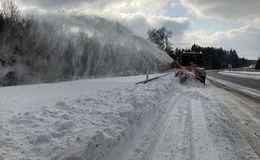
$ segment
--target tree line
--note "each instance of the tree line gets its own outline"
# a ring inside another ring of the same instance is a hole
[[[182,52],[185,51],[189,51],[202,52],[205,54],[206,64],[206,69],[223,69],[228,68],[228,65],[232,65],[233,68],[247,67],[251,65],[256,64],[256,60],[249,60],[245,58],[241,58],[237,55],[237,51],[233,49],[227,50],[222,49],[224,48],[206,47],[202,47],[196,44],[192,45],[190,49],[180,49],[176,48],[174,52],[171,45],[170,40],[173,36],[171,31],[168,30],[164,27],[162,27],[158,29],[154,29],[147,31],[149,40],[157,45],[159,49],[163,50],[164,51],[171,57],[175,60],[180,61],[180,57]],[[257,64],[260,63],[259,61]]]
[[[232,65],[232,68],[236,68],[247,67],[251,65],[255,64],[256,61],[254,60],[249,60],[245,58],[241,58],[237,55],[237,51],[235,49],[225,50],[223,48],[207,47],[202,47],[198,45],[194,44],[189,50],[189,51],[202,52],[205,54],[206,64],[206,69],[223,69],[228,68],[228,65]],[[177,60],[179,59],[180,55],[183,51],[182,49],[178,49],[178,47],[175,51],[175,53]]]
[[[255,68],[255,69],[260,70],[260,57],[259,57],[256,63]]]

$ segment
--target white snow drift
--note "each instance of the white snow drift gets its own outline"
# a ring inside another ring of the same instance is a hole
[[[73,160],[77,159],[92,160],[103,159],[117,146],[124,141],[127,141],[134,134],[135,130],[147,116],[156,115],[155,113],[161,109],[161,102],[170,92],[176,93],[184,88],[172,74],[146,84],[136,85],[133,84],[133,79],[138,79],[138,77],[130,78],[116,78],[95,80],[77,81],[66,83],[34,85],[4,88],[0,88],[1,99],[0,124],[0,159],[5,159],[12,160],[23,159],[42,160],[51,159],[64,160],[62,159]],[[117,84],[122,88],[114,88]],[[95,87],[99,89],[90,89]],[[96,91],[87,91],[89,89]]]

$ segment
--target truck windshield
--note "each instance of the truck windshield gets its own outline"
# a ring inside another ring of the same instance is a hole
[[[203,60],[203,55],[201,54],[183,54],[182,56],[181,65],[186,66],[194,65],[198,66],[202,66],[204,65]]]

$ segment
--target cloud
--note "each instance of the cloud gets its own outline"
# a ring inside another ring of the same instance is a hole
[[[158,18],[157,21],[161,26],[164,26],[173,32],[173,36],[177,37],[181,37],[184,33],[185,31],[189,29],[191,25],[191,21],[187,18],[181,17],[177,18],[165,17],[156,17]]]
[[[187,12],[195,14],[200,18],[208,18],[217,20],[226,21],[230,23],[235,22],[239,22],[242,26],[239,28],[232,29],[223,32],[217,31],[211,35],[205,31],[192,31],[185,33],[179,45],[190,47],[193,43],[197,43],[204,46],[211,46],[222,47],[228,49],[236,49],[241,57],[245,57],[255,59],[260,55],[260,47],[258,42],[260,41],[260,23],[260,9],[259,11],[260,1],[258,0],[201,0],[180,0],[183,7],[189,10]]]
[[[259,11],[260,1],[258,0],[180,0],[182,5],[186,8],[194,12],[196,15],[204,17],[221,19],[222,20],[230,20],[249,21],[247,22],[257,19],[259,19],[260,15],[260,9]]]
[[[72,0],[74,1],[68,0],[16,0],[16,1],[24,6],[34,6],[43,9],[48,10],[59,9],[63,9],[68,8],[75,7],[83,3],[84,3],[85,0]]]
[[[160,3],[156,2],[152,0],[141,0],[143,1],[137,0],[16,0],[17,2],[22,4],[25,5],[33,5],[43,9],[50,10],[57,9],[55,10],[60,10],[70,8],[75,8],[84,7],[88,8],[99,9],[99,11],[102,9],[108,10],[111,9],[116,10],[120,10],[123,12],[135,11],[142,10],[145,12],[153,11],[152,12],[156,11],[160,9],[167,4],[170,0],[161,0]]]
[[[48,12],[52,12],[63,11],[66,13],[70,14],[72,13],[78,15],[95,15],[104,18],[112,20],[117,21],[127,26],[131,29],[137,34],[146,38],[146,34],[149,29],[163,27],[161,26],[166,26],[168,29],[173,31],[174,35],[178,37],[182,35],[191,25],[191,21],[187,18],[180,17],[176,18],[169,17],[164,15],[165,11],[165,7],[173,1],[169,0],[161,0],[159,4],[157,1],[151,0],[93,0],[54,0],[17,0],[22,7],[24,8],[25,12],[31,12],[40,11],[44,13]]]
[[[147,32],[149,29],[158,28],[165,26],[167,29],[172,31],[175,38],[176,37],[181,37],[184,33],[185,31],[189,29],[191,25],[191,21],[187,18],[179,17],[181,18],[175,18],[164,16],[160,16],[154,15],[146,16],[142,14],[139,13],[120,20],[120,22],[121,22],[136,32],[137,34],[142,36],[145,37]]]
[[[178,5],[174,2],[173,2],[169,5],[173,8],[174,8]]]

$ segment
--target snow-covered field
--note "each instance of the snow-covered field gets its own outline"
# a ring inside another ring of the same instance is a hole
[[[254,72],[238,71],[222,71],[218,73],[221,73],[219,74],[227,75],[231,76],[244,78],[255,79],[260,80],[260,72]]]
[[[173,73],[145,84],[134,84],[145,79],[145,76],[140,76],[113,78],[85,80],[52,84],[46,84],[0,88],[0,160],[103,160],[157,160],[180,159],[212,160],[241,159],[259,159],[260,153],[260,121],[259,106],[254,102],[242,97],[237,96],[216,87],[209,83],[205,86],[194,80],[190,80],[184,84],[180,84],[178,78]]]

